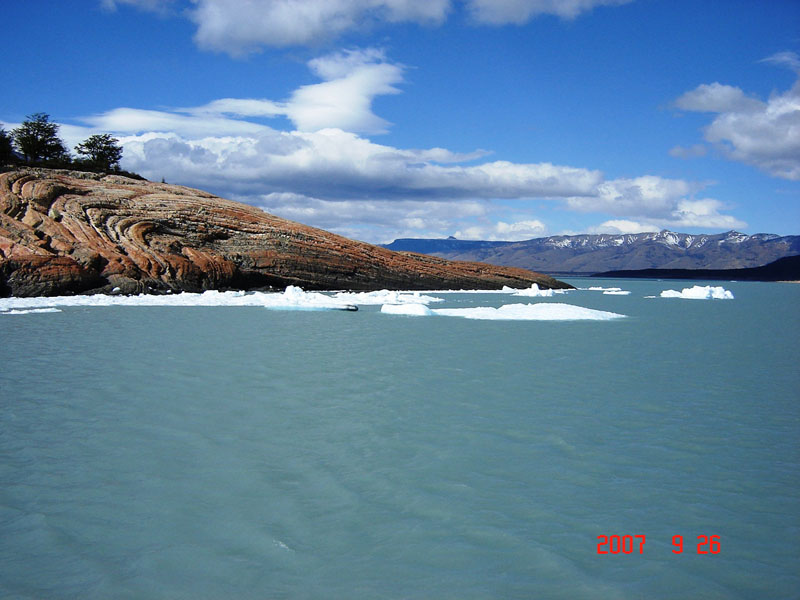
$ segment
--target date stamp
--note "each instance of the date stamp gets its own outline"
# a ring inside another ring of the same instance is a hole
[[[598,535],[597,554],[631,554],[636,553],[643,554],[646,541],[646,535]],[[719,554],[721,550],[720,535],[697,535],[696,554]],[[682,535],[673,535],[672,540],[672,553],[681,554],[684,550],[684,539]]]

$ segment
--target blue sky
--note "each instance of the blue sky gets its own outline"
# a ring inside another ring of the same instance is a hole
[[[800,234],[800,2],[793,0],[266,0],[32,0],[3,3],[0,122],[9,131],[34,112],[46,112],[61,125],[61,136],[71,148],[94,132],[113,132],[124,146],[123,167],[153,179],[192,186],[262,207],[269,212],[369,242],[386,242],[399,237],[447,237],[514,240],[569,233],[629,233],[667,228],[682,231]]]

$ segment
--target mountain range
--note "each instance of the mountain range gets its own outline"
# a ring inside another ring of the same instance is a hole
[[[384,247],[391,250],[417,252],[454,260],[480,261],[496,265],[519,267],[559,275],[584,275],[616,270],[659,269],[737,269],[761,266],[781,258],[800,254],[800,236],[781,236],[763,233],[748,235],[734,231],[718,234],[689,234],[663,231],[620,235],[602,234],[566,235],[545,237],[516,242],[460,240],[451,237],[446,239],[398,239]]]

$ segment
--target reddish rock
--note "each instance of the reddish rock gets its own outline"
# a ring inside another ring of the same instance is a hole
[[[113,175],[39,169],[23,169],[0,174],[0,295],[28,296],[102,292],[118,287],[125,293],[233,289],[282,289],[289,284],[317,290],[434,289],[497,289],[505,285],[520,288],[536,283],[545,288],[572,287],[547,276],[522,269],[453,261],[412,253],[394,252],[270,215],[257,208],[186,187],[142,181]]]

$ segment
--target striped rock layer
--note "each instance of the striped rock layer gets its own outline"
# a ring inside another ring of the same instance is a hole
[[[0,296],[42,296],[76,293],[155,293],[217,289],[282,289],[291,284],[314,290],[441,289],[498,289],[504,286],[523,288],[535,283],[544,288],[566,288],[570,285],[528,270],[470,262],[459,262],[408,252],[396,252],[270,215],[255,207],[230,201],[196,189],[111,175],[41,169],[21,169],[0,174]]]

